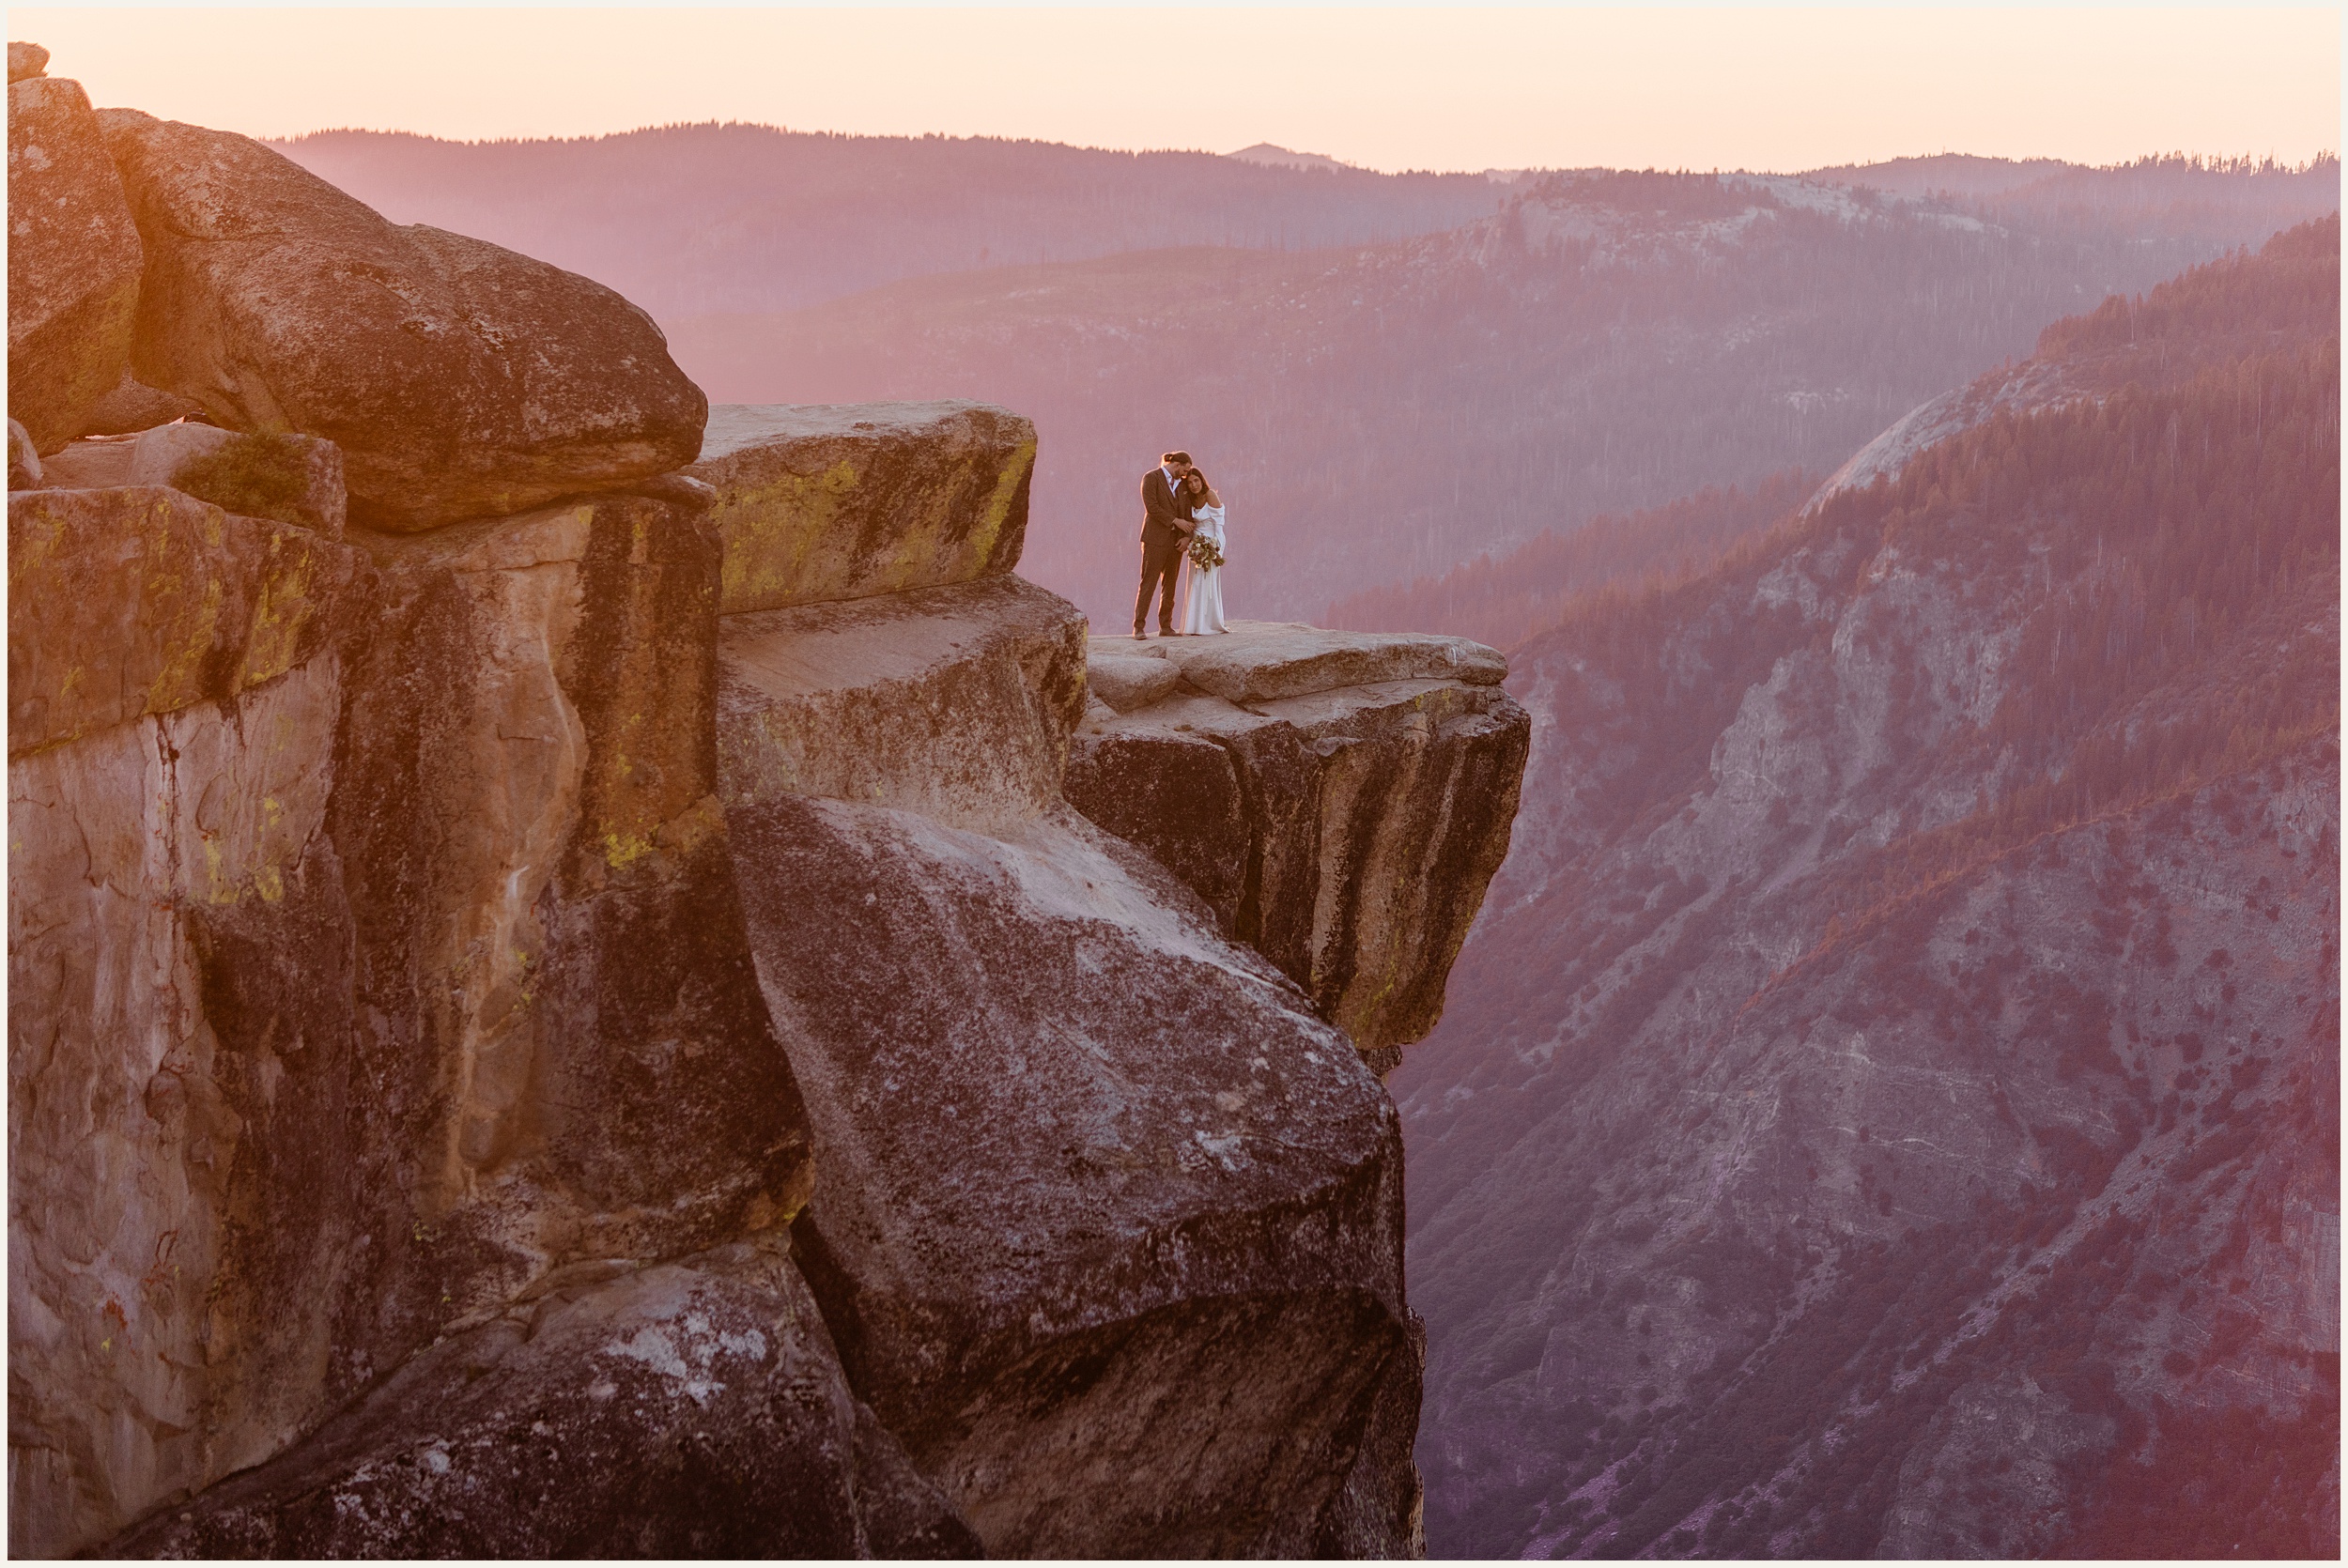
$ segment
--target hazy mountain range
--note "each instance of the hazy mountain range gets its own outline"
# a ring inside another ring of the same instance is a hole
[[[1824,472],[1913,405],[2028,348],[2046,322],[2337,205],[2337,163],[2294,173],[2158,161],[2112,171],[1954,158],[1834,173],[1838,181],[1575,172],[1517,179],[1279,168],[1202,154],[1124,154],[1027,143],[839,137],[707,125],[584,141],[463,145],[348,131],[302,138],[285,150],[393,216],[473,232],[602,278],[655,311],[683,363],[718,401],[783,403],[971,395],[1020,408],[1043,432],[1025,571],[1115,627],[1130,614],[1137,476],[1168,444],[1197,453],[1231,502],[1234,613],[1319,619],[1340,595],[1440,573],[1486,550],[1796,465]],[[1949,197],[1877,194],[1873,186],[1933,189],[1936,172]]]
[[[2339,1530],[2339,232],[2337,217],[2044,332],[2037,355],[1972,389],[1970,422],[1918,451],[1900,474],[1749,532],[1714,566],[1647,592],[1587,595],[1516,653],[1510,682],[1537,726],[1515,845],[1455,972],[1445,1020],[1393,1077],[1410,1144],[1412,1290],[1429,1325],[1429,1391],[1419,1435],[1430,1552],[1469,1556],[2328,1556]]]

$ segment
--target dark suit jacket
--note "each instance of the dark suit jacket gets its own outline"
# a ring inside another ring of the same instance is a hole
[[[1145,507],[1145,520],[1140,537],[1145,546],[1166,546],[1181,545],[1189,531],[1181,526],[1190,520],[1188,511],[1180,505],[1162,466],[1151,469],[1142,479],[1140,489]]]

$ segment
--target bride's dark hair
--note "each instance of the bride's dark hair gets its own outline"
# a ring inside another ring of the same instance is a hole
[[[1212,487],[1202,470],[1193,467],[1183,477],[1182,487],[1183,504],[1193,513]]]

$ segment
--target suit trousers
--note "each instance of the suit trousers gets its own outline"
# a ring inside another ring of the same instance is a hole
[[[1143,542],[1140,587],[1135,611],[1134,626],[1137,632],[1145,629],[1153,594],[1161,579],[1164,585],[1163,599],[1158,617],[1161,633],[1172,632],[1178,582],[1184,553],[1184,543],[1179,533],[1172,542],[1161,544]]]

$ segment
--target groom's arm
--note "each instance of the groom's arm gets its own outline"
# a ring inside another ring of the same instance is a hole
[[[1172,493],[1166,482],[1162,470],[1153,469],[1145,475],[1141,484],[1141,493],[1148,520],[1166,523],[1169,526],[1179,527]]]

